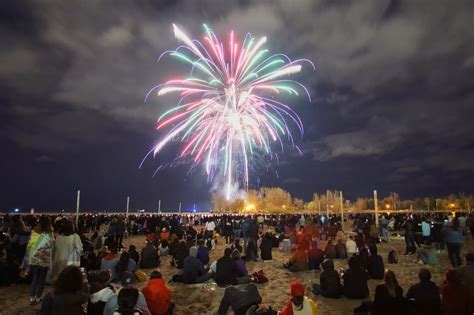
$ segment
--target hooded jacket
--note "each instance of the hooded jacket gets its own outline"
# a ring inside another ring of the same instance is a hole
[[[342,292],[342,287],[340,281],[340,277],[338,273],[334,268],[334,264],[332,260],[326,259],[323,263],[323,267],[324,271],[320,274],[320,283],[321,287],[325,292],[324,296],[330,298],[339,298]]]
[[[149,281],[146,287],[144,287],[142,291],[147,303],[149,311],[153,314],[162,315],[167,313],[171,302],[171,289],[167,286],[162,278],[156,278]]]
[[[344,283],[343,291],[345,296],[349,298],[358,299],[363,299],[369,295],[369,291],[367,282],[369,278],[367,272],[360,267],[359,259],[356,257],[351,257],[349,260],[349,269],[345,273],[343,277]]]
[[[302,304],[302,308],[300,309],[295,305],[293,304],[292,300],[289,300],[282,311],[278,312],[278,315],[317,315],[319,314],[316,303],[312,300],[304,295],[305,288],[303,284],[299,281],[295,281],[290,284],[290,291],[292,298],[304,296],[304,299]]]

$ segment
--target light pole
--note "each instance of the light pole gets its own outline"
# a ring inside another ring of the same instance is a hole
[[[80,205],[80,190],[78,190],[77,193],[76,210],[76,228],[78,228],[79,217]]]
[[[129,212],[130,198],[131,197],[127,196],[126,211],[126,220],[128,220]]]
[[[377,191],[375,190],[373,191],[374,197],[374,204],[375,216],[375,220],[376,226],[378,229],[379,225],[379,221],[378,210],[378,206]]]

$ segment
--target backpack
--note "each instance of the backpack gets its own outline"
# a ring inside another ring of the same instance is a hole
[[[258,272],[254,272],[252,275],[253,282],[256,283],[265,283],[269,281],[269,280],[265,274],[263,270],[259,270]]]
[[[391,264],[397,264],[398,262],[398,257],[395,251],[393,250],[391,250],[388,255],[388,263]]]

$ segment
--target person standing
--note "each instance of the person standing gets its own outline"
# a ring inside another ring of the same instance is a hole
[[[53,264],[52,271],[53,279],[56,279],[63,269],[71,265],[80,266],[80,259],[83,249],[82,241],[77,233],[75,233],[73,223],[69,220],[63,220],[60,231],[56,238],[53,257]]]
[[[431,233],[431,227],[429,223],[427,222],[425,218],[423,218],[421,223],[422,235],[422,239],[424,244],[430,237]]]
[[[44,215],[40,217],[39,222],[32,232],[27,248],[30,270],[32,274],[32,281],[30,291],[30,306],[41,302],[43,291],[48,270],[52,261],[52,253],[54,242],[53,232],[50,219],[48,216]]]
[[[389,237],[388,228],[389,221],[384,217],[386,216],[382,216],[380,220],[380,230],[382,237],[382,241],[386,243],[389,241]]]
[[[464,242],[462,232],[456,219],[453,219],[451,226],[444,229],[444,238],[446,242],[447,246],[448,254],[450,261],[453,267],[454,268],[458,267],[462,265],[461,249]]]
[[[122,218],[120,216],[117,220],[116,227],[116,238],[115,240],[117,245],[119,249],[122,248],[123,248],[122,242],[126,231],[126,224]]]

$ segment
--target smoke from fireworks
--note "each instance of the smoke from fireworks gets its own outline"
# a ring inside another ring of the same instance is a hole
[[[190,73],[186,78],[171,80],[152,88],[148,93],[146,99],[155,90],[159,96],[174,92],[179,93],[180,99],[177,105],[159,116],[157,130],[168,130],[166,134],[147,155],[152,153],[156,156],[170,141],[178,139],[183,145],[177,160],[188,158],[195,164],[203,164],[209,180],[213,179],[216,174],[223,174],[226,184],[226,195],[228,200],[234,180],[241,180],[244,187],[248,188],[250,163],[259,155],[272,156],[271,144],[278,141],[283,149],[283,138],[287,138],[298,151],[301,151],[294,143],[287,121],[292,121],[297,127],[302,136],[304,131],[302,121],[289,106],[274,99],[281,93],[297,96],[302,92],[310,99],[310,95],[304,86],[298,82],[283,78],[301,71],[303,62],[308,62],[314,69],[314,65],[307,59],[292,60],[284,54],[269,55],[269,50],[263,48],[267,37],[256,39],[248,32],[241,45],[237,41],[232,30],[226,45],[219,41],[210,28],[204,25],[206,35],[202,42],[190,39],[183,31],[173,24],[174,35],[183,44],[174,50],[163,53],[158,60],[166,54],[178,59],[190,66]]]

